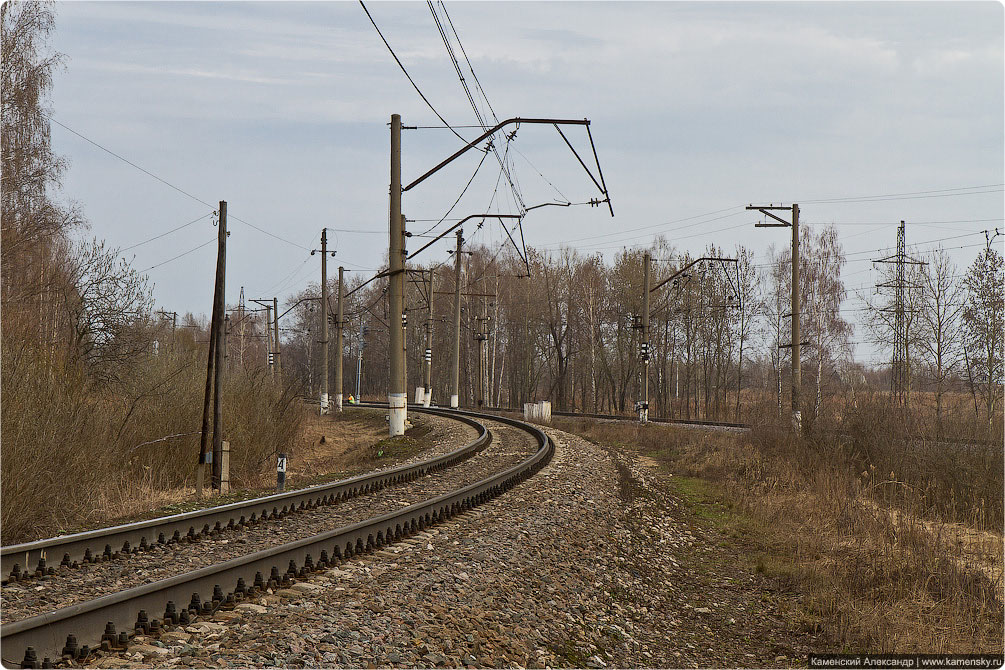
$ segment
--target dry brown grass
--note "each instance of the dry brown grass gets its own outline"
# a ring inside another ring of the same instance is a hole
[[[1002,448],[998,447],[917,447],[891,438],[891,420],[868,413],[846,417],[843,435],[831,432],[799,440],[776,427],[762,426],[745,435],[702,433],[659,426],[631,426],[572,420],[563,424],[596,441],[637,450],[677,474],[697,477],[711,483],[721,498],[749,519],[766,553],[757,559],[757,569],[791,573],[804,593],[807,615],[823,622],[835,649],[881,652],[1002,652],[1003,640]]]
[[[387,436],[387,426],[383,411],[347,408],[336,419],[332,415],[321,417],[313,406],[306,411],[301,434],[289,463],[288,478],[311,477],[324,473],[346,470],[369,463],[374,445]]]
[[[113,518],[134,517],[187,494],[193,488],[205,378],[205,360],[196,352],[163,353],[137,359],[120,382],[113,386],[94,387],[79,370],[42,357],[27,348],[16,349],[4,339],[2,389],[2,501],[0,517],[4,545],[45,537]],[[223,388],[225,438],[231,442],[231,482],[236,488],[255,483],[274,466],[274,455],[298,436],[302,414],[292,390],[273,383],[261,373],[230,370]]]

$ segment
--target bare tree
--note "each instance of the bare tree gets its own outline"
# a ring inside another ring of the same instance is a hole
[[[971,382],[974,393],[983,396],[989,429],[993,429],[996,408],[1000,401],[1003,378],[1003,349],[1005,337],[1005,275],[1002,255],[989,244],[973,263],[964,280],[967,296],[962,316],[966,332],[966,344],[972,369]]]
[[[757,314],[762,310],[762,303],[758,290],[758,275],[756,267],[753,263],[753,252],[742,246],[737,246],[736,251],[737,264],[736,271],[737,308],[735,315],[738,354],[737,359],[737,391],[735,409],[735,421],[740,422],[741,398],[743,379],[743,357],[745,345],[751,337],[756,321]]]
[[[66,322],[60,310],[59,298],[66,280],[61,263],[69,249],[67,231],[83,222],[77,209],[56,204],[53,197],[59,186],[66,162],[51,150],[47,103],[54,73],[62,61],[62,55],[48,51],[47,40],[54,26],[53,2],[8,2],[0,6],[2,29],[2,56],[0,60],[0,86],[3,90],[0,151],[2,155],[2,206],[0,210],[0,300],[6,317],[3,321],[4,334],[10,334],[15,328],[20,335],[55,351],[55,344],[64,334]]]
[[[150,342],[140,327],[148,322],[153,303],[150,287],[145,276],[135,271],[126,260],[119,257],[117,250],[108,249],[103,241],[94,240],[78,246],[68,264],[69,283],[64,293],[64,306],[73,330],[73,348],[71,355],[89,366],[97,376],[107,380],[117,375],[117,370],[150,347]]]
[[[852,325],[840,315],[840,306],[846,294],[840,272],[846,261],[834,226],[828,226],[818,233],[811,227],[807,228],[801,240],[801,292],[805,317],[802,326],[804,335],[811,343],[811,354],[815,360],[815,390],[813,412],[814,419],[820,416],[822,404],[825,366],[828,371],[836,371],[836,362],[850,354],[848,339],[852,332]]]
[[[937,432],[940,437],[942,432],[944,394],[950,380],[956,373],[962,358],[960,330],[960,321],[963,308],[963,288],[955,279],[957,268],[945,250],[940,248],[928,255],[928,265],[920,266],[919,276],[922,288],[917,343],[920,356],[935,387]]]

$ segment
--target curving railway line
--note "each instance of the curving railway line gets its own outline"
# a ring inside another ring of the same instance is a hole
[[[266,589],[288,587],[299,578],[403,538],[497,496],[534,474],[549,461],[555,448],[540,428],[509,417],[452,410],[415,408],[468,423],[478,431],[478,438],[449,454],[333,483],[193,512],[8,547],[0,548],[5,586],[23,596],[5,603],[0,638],[4,666],[45,667],[69,658],[79,663],[95,649],[118,650],[128,646],[130,635],[137,631],[150,635],[235,607],[242,600]],[[47,598],[32,600],[35,583],[46,584]],[[106,584],[105,593],[81,585],[93,582]],[[61,589],[49,587],[63,580],[70,586]],[[87,579],[73,579],[75,573],[87,571]],[[295,526],[295,539],[284,533]],[[102,580],[106,572],[119,578]]]
[[[750,424],[742,423],[681,419],[650,417],[647,422],[652,423],[668,424],[706,428],[718,428],[742,431],[750,429]],[[639,421],[637,416],[558,411],[552,410],[551,415],[556,416],[575,418],[587,418],[616,421]],[[522,413],[521,409],[516,408],[484,407],[484,411]]]

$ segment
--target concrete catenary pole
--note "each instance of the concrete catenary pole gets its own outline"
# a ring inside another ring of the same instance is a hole
[[[432,342],[434,325],[433,316],[433,292],[434,288],[433,281],[434,269],[428,270],[427,290],[428,300],[428,306],[426,328],[426,340],[424,356],[424,389],[423,406],[428,407],[431,405],[431,376]]]
[[[339,270],[337,305],[336,321],[335,325],[336,331],[335,364],[335,406],[336,412],[343,412],[343,406],[343,302],[344,286],[343,282],[344,268],[340,265]]]
[[[401,120],[400,114],[391,114],[391,137],[389,231],[389,299],[390,307],[389,338],[389,356],[390,360],[388,397],[389,405],[389,434],[392,438],[405,433],[407,393],[405,388],[404,331],[404,228],[401,210]]]
[[[363,359],[363,350],[365,343],[364,323],[361,321],[359,337],[358,343],[356,385],[356,400],[358,403],[361,399],[361,371]]]
[[[461,290],[461,250],[463,242],[463,230],[459,228],[456,233],[455,270],[454,316],[454,335],[452,369],[452,394],[450,400],[450,408],[459,408],[460,347],[461,302],[460,298]]]
[[[791,400],[793,429],[797,435],[801,434],[801,405],[800,401],[801,381],[800,334],[799,239],[799,204],[793,204],[791,208],[792,216],[792,279],[791,310],[791,373],[792,381]]]
[[[326,265],[327,253],[327,240],[326,229],[323,228],[321,238],[321,301],[320,314],[322,329],[321,347],[322,351],[322,365],[320,399],[320,412],[323,416],[329,412],[329,361],[328,308],[327,269]]]
[[[641,347],[641,356],[643,364],[643,388],[642,399],[639,411],[639,418],[641,423],[647,423],[648,419],[649,395],[650,333],[650,284],[651,256],[647,251],[644,255],[644,299]]]

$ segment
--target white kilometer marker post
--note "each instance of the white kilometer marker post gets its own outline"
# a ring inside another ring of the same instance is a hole
[[[284,492],[287,464],[287,455],[284,453],[279,453],[277,459],[277,492]]]

